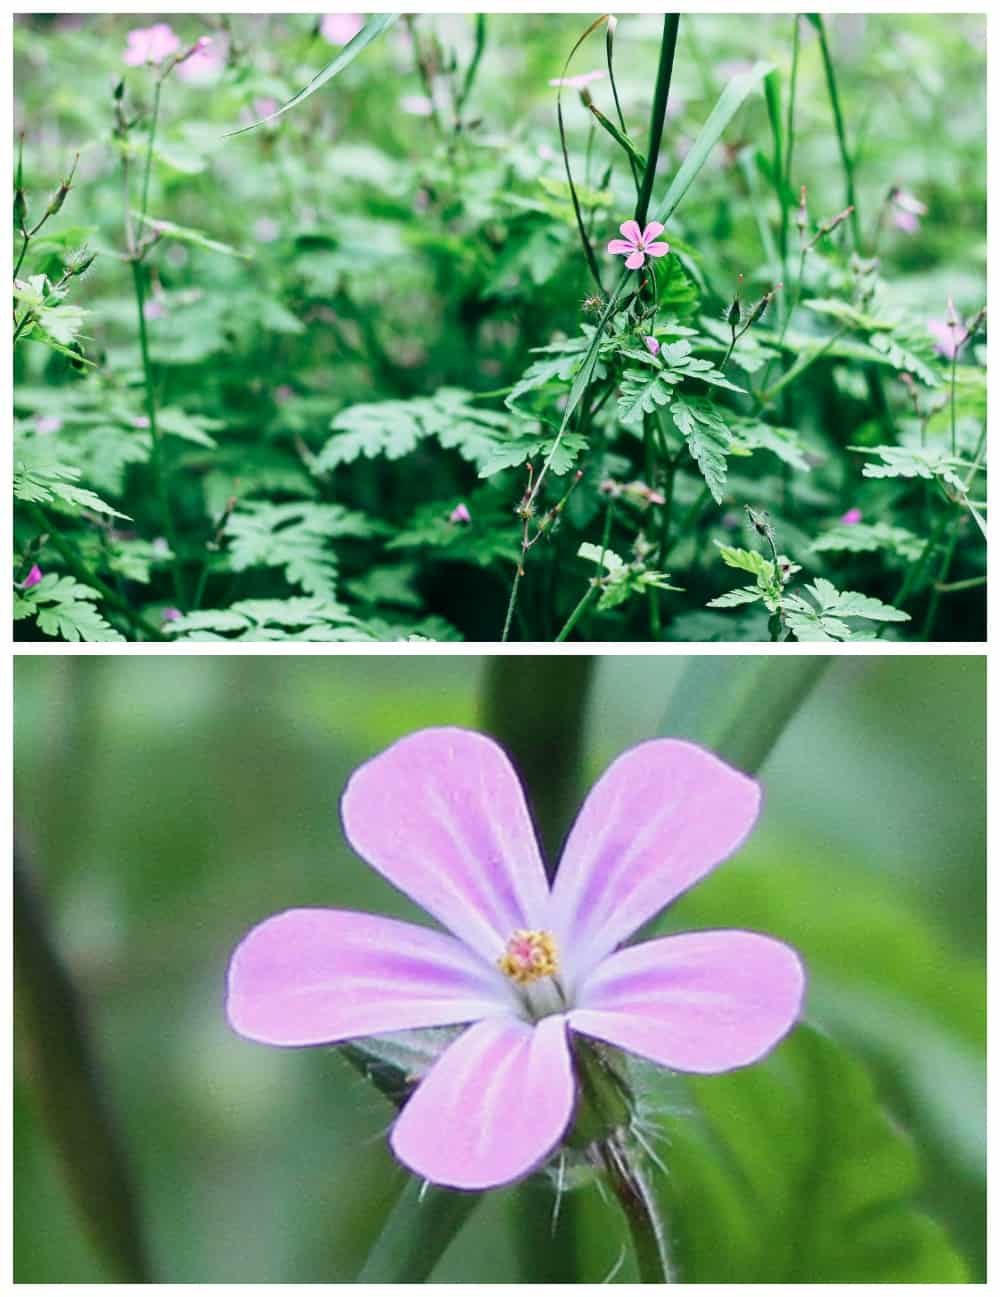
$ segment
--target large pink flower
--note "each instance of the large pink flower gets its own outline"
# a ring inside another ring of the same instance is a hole
[[[140,66],[148,62],[157,65],[181,48],[181,42],[167,23],[157,23],[148,28],[140,28],[129,31],[127,35],[127,46],[124,56],[125,63],[132,66]]]
[[[622,942],[742,844],[757,819],[759,785],[687,741],[656,739],[629,750],[612,764],[589,794],[567,841],[555,881],[550,889],[518,778],[503,751],[490,738],[446,727],[421,731],[400,740],[353,774],[342,800],[343,827],[351,844],[375,869],[437,919],[447,933],[366,913],[295,908],[267,919],[248,934],[232,956],[226,1009],[233,1028],[253,1040],[284,1046],[326,1044],[409,1029],[470,1024],[441,1054],[408,1101],[392,1130],[391,1144],[399,1160],[428,1181],[463,1189],[481,1189],[512,1181],[537,1167],[558,1146],[571,1122],[576,1094],[572,1037],[579,1032],[681,1072],[710,1073],[741,1067],[761,1058],[796,1023],[804,990],[804,973],[795,951],[768,936],[739,930],[690,932],[620,948]]]
[[[633,218],[621,224],[620,231],[624,238],[610,241],[607,249],[609,253],[626,257],[626,267],[631,270],[639,269],[644,265],[646,255],[657,258],[667,255],[670,249],[668,243],[655,241],[664,229],[663,225],[656,221],[649,222],[643,230]]]

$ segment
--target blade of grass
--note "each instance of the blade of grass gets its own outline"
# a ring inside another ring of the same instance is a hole
[[[383,13],[372,16],[332,61],[328,64],[297,94],[273,113],[243,128],[225,133],[224,138],[240,135],[252,130],[265,123],[276,119],[303,102],[344,69],[374,40],[396,21],[399,15],[395,13]]]
[[[645,226],[652,192],[662,139],[663,128],[669,96],[679,23],[679,14],[666,14],[664,18],[663,32],[661,40],[660,55],[651,114],[646,167],[644,171],[636,208],[635,218],[641,228]]]

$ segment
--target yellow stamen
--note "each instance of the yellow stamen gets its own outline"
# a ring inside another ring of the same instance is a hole
[[[519,929],[514,932],[508,940],[504,954],[498,959],[498,966],[504,974],[519,984],[527,984],[546,977],[554,976],[558,970],[557,948],[552,934],[548,931]]]

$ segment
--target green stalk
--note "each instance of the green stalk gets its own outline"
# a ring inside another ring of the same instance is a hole
[[[582,780],[584,729],[588,697],[597,660],[589,655],[557,656],[502,656],[487,657],[480,695],[481,726],[507,749],[531,796],[532,809],[549,864],[557,861],[559,848],[577,806]]]
[[[148,198],[153,150],[157,128],[163,77],[159,77],[156,82],[154,94],[154,101],[145,160],[140,213],[140,236],[148,209]]]
[[[834,66],[829,49],[822,15],[810,14],[808,19],[817,32],[838,143],[845,182],[845,207],[852,207],[850,225],[854,249],[861,251],[860,221],[855,192],[855,181],[854,160],[848,147],[845,126],[838,91]]]
[[[162,524],[173,554],[173,584],[179,607],[183,610],[187,605],[183,580],[183,567],[179,549],[178,536],[170,504],[163,454],[162,440],[156,422],[156,403],[144,310],[145,296],[141,263],[133,258],[131,263],[137,307],[140,346],[144,379],[146,411],[150,426],[151,442],[151,467],[160,508]]]
[[[616,111],[622,134],[627,141],[628,137],[628,131],[620,101],[614,71],[613,54],[616,23],[609,20],[606,31],[606,60],[611,88]],[[631,150],[626,150],[638,198],[642,184],[640,168]]]
[[[785,132],[786,138],[786,152],[782,172],[786,189],[792,190],[791,176],[794,145],[794,115],[797,85],[800,42],[800,18],[797,13],[793,18],[793,44],[788,103]],[[787,280],[788,223],[788,208],[782,201],[781,246],[783,269],[783,278]]]
[[[410,1176],[356,1279],[356,1283],[421,1283],[429,1279],[436,1265],[481,1200],[481,1194],[458,1192],[422,1183]]]
[[[636,207],[635,218],[641,228],[645,226],[654,183],[660,149],[674,61],[679,23],[679,14],[666,14],[664,18],[663,33],[661,41],[660,56],[651,115],[646,165]]]
[[[597,1146],[607,1181],[623,1210],[629,1229],[641,1283],[674,1283],[674,1277],[668,1254],[665,1228],[656,1199],[645,1176],[635,1160],[630,1158],[618,1140],[613,1135]]]
[[[555,642],[565,642],[582,617],[589,609],[591,604],[599,592],[599,588],[596,584],[592,584],[588,588],[575,607],[564,625],[555,638]]]
[[[14,965],[17,996],[18,1059],[30,1058],[26,1085],[39,1105],[57,1156],[81,1216],[113,1282],[149,1283],[153,1281],[127,1152],[87,1024],[86,1006],[58,949],[39,895],[14,857]]]
[[[766,656],[691,657],[670,698],[660,732],[666,735],[696,741],[747,773],[755,774],[832,659],[819,655],[793,658]]]

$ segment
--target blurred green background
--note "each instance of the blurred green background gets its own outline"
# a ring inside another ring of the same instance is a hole
[[[398,736],[425,725],[482,724],[486,659],[467,657],[284,657],[20,657],[16,662],[16,821],[21,848],[48,906],[54,932],[87,1000],[91,1023],[133,1158],[157,1279],[173,1282],[349,1282],[359,1270],[387,1199],[401,1181],[383,1142],[391,1108],[331,1051],[274,1051],[236,1038],[223,1018],[223,981],[229,953],[249,925],[293,904],[347,906],[412,916],[414,910],[347,849],[337,820],[339,796],[350,770]],[[945,1225],[979,1281],[985,1278],[984,1012],[985,978],[985,660],[978,657],[885,657],[836,659],[789,726],[760,773],[767,794],[761,825],[746,848],[670,911],[667,926],[759,926],[798,945],[810,969],[809,1017],[869,1061],[881,1096],[917,1142],[926,1170],[923,1200]],[[15,1078],[15,1278],[21,1282],[103,1282],[109,1278],[80,1228],[40,1115],[32,1069],[19,1049]],[[687,659],[622,656],[597,660],[585,718],[581,792],[614,754],[657,731]],[[443,1281],[515,1281],[526,1278],[512,1242],[514,1189],[489,1197],[434,1272]],[[551,688],[552,659],[508,658],[503,669],[528,702]],[[606,1240],[609,1270],[621,1246],[613,1229]],[[570,697],[567,724],[580,712]]]

